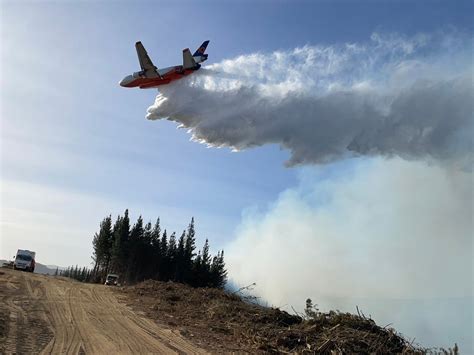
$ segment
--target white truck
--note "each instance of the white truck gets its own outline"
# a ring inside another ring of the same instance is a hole
[[[13,267],[16,270],[22,270],[26,271],[33,272],[35,268],[35,252],[27,250],[24,250],[18,249],[14,262]]]

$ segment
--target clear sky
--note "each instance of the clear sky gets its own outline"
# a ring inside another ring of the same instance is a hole
[[[102,218],[111,213],[114,218],[128,207],[133,221],[141,213],[147,221],[160,216],[165,229],[180,232],[195,216],[199,245],[208,237],[213,250],[227,248],[248,225],[246,218],[250,211],[271,211],[294,189],[312,189],[305,182],[311,179],[311,185],[338,178],[371,163],[364,160],[343,160],[335,164],[286,168],[290,154],[275,143],[235,153],[226,148],[214,149],[191,141],[185,130],[177,130],[175,122],[146,120],[146,110],[154,101],[158,91],[121,88],[118,83],[123,77],[139,69],[134,43],[141,39],[156,66],[163,67],[181,63],[181,50],[189,46],[194,51],[203,40],[209,39],[209,64],[249,54],[293,51],[296,47],[367,42],[373,33],[400,34],[407,37],[440,31],[459,31],[472,38],[473,28],[473,1],[253,1],[3,1],[1,5],[1,221],[0,258],[10,259],[18,248],[36,250],[38,262],[60,265],[90,265],[91,241]]]

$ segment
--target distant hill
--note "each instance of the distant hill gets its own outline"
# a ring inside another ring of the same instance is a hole
[[[9,261],[1,259],[0,260],[0,267],[4,265],[2,264],[8,264],[9,262]]]
[[[45,265],[37,262],[35,268],[35,273],[43,274],[54,275],[56,271],[56,267],[57,268],[60,270],[64,269],[66,268],[56,266],[54,265]]]
[[[66,269],[63,267],[59,267],[55,265],[46,265],[36,262],[35,271],[33,272],[40,274],[54,275],[56,271],[56,268],[60,268],[58,269],[61,270]],[[5,260],[0,260],[0,267],[4,264],[6,264],[10,262],[6,260]]]

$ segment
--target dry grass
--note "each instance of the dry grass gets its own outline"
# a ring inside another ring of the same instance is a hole
[[[186,337],[193,340],[196,344],[215,352],[222,352],[299,353],[339,354],[356,353],[386,354],[391,353],[407,354],[444,353],[439,351],[417,348],[391,328],[378,326],[373,320],[361,314],[357,315],[332,311],[327,313],[315,312],[310,318],[293,315],[275,308],[269,308],[243,301],[239,296],[221,290],[205,288],[193,288],[182,284],[169,282],[146,281],[135,286],[123,287],[119,291],[127,295],[127,302],[134,308],[141,311],[158,322],[178,330]]]

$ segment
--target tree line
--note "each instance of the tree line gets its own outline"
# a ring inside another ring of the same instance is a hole
[[[85,267],[81,268],[76,265],[75,267],[73,266],[67,267],[67,268],[63,270],[59,270],[59,268],[56,268],[56,270],[54,274],[54,276],[62,276],[72,278],[82,282],[91,282],[93,278],[93,274],[92,271],[94,270]]]
[[[119,215],[113,224],[111,215],[104,218],[100,224],[100,228],[93,238],[93,256],[94,266],[92,270],[82,269],[71,267],[65,271],[70,275],[64,275],[80,280],[96,282],[104,282],[105,278],[108,273],[120,274],[121,283],[125,281],[131,283],[150,279],[181,282],[197,287],[213,287],[222,288],[228,279],[224,261],[224,251],[219,251],[216,256],[211,256],[207,238],[202,249],[196,253],[196,243],[194,217],[178,239],[175,232],[169,235],[166,229],[162,231],[159,217],[153,226],[151,222],[144,223],[141,215],[131,227],[127,208],[123,216]]]

